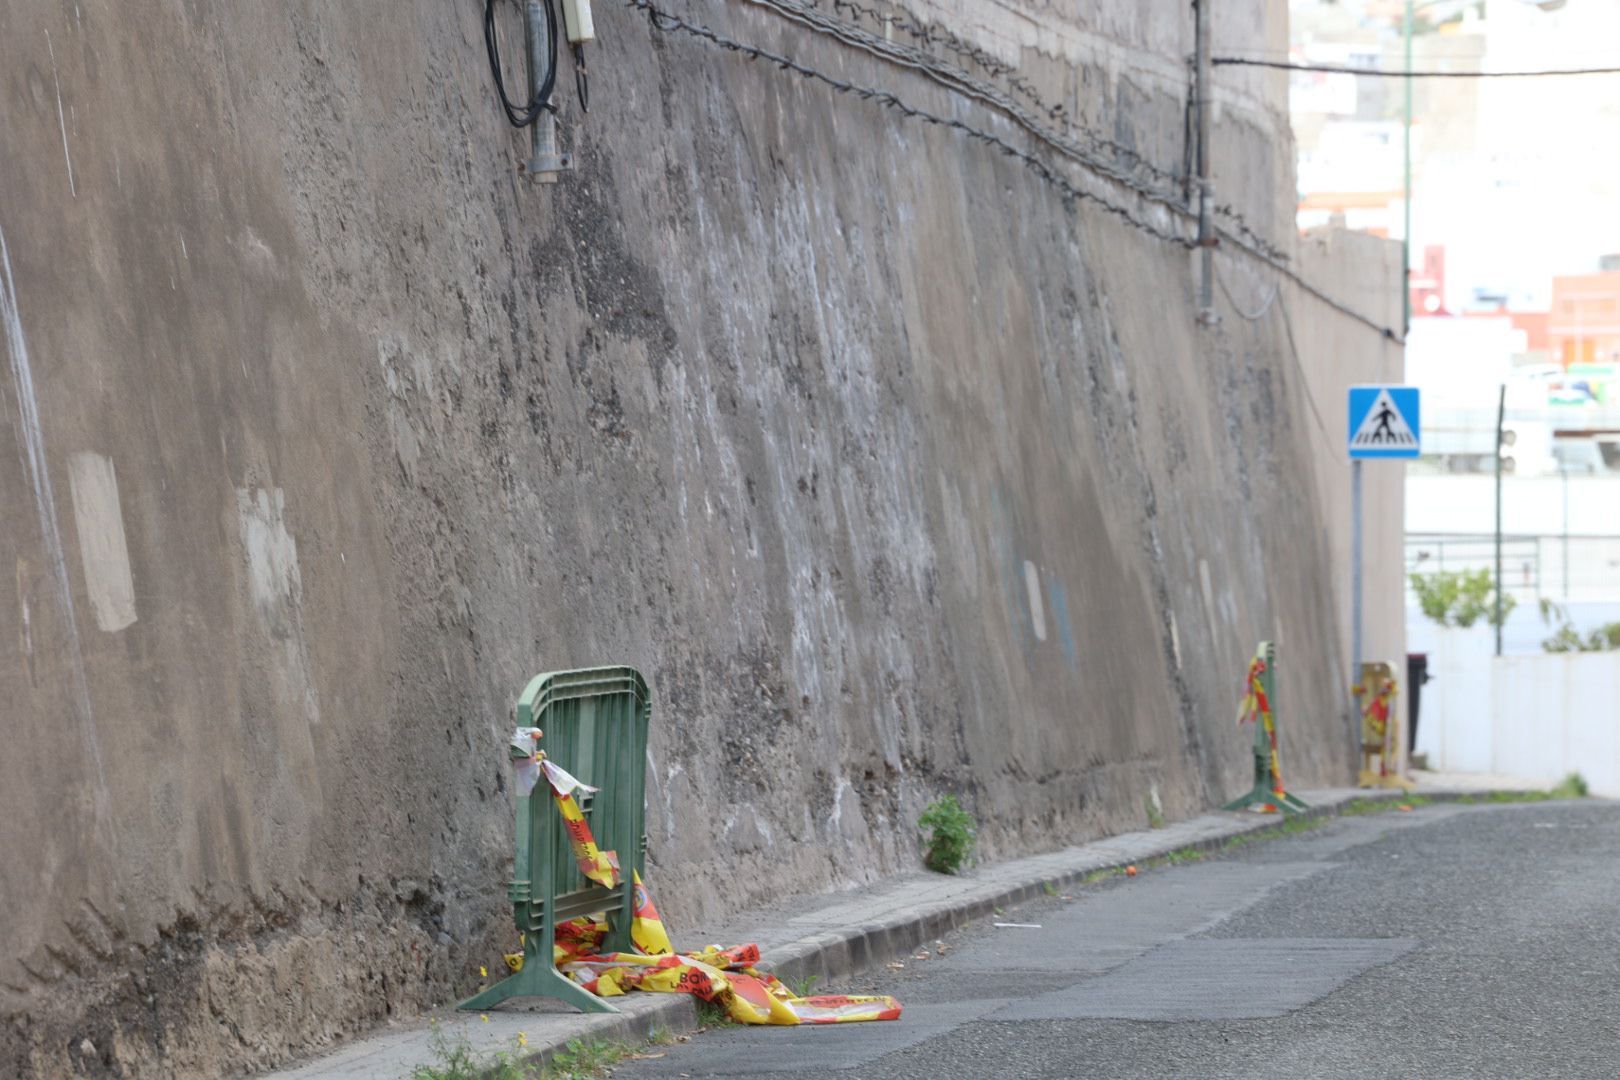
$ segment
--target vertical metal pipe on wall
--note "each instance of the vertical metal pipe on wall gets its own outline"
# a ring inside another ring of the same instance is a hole
[[[1196,158],[1197,184],[1199,197],[1198,216],[1198,241],[1201,253],[1201,275],[1199,296],[1200,318],[1208,321],[1213,311],[1213,246],[1215,242],[1212,218],[1211,170],[1211,55],[1210,0],[1195,0],[1195,86],[1197,135]]]
[[[555,114],[550,108],[542,108],[531,127],[531,158],[527,167],[532,179],[542,183],[556,183],[561,169],[569,165],[565,156],[558,153]],[[531,95],[538,99],[541,86],[541,64],[547,64],[553,48],[546,13],[539,0],[527,0],[525,5],[526,21],[526,36]]]

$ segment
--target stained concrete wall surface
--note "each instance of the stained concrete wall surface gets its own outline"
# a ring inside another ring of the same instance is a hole
[[[1143,230],[1185,229],[1183,216],[1055,161],[1044,171],[972,137],[745,58],[614,4],[598,8],[589,117],[563,91],[563,135],[576,167],[555,187],[532,186],[514,168],[528,149],[494,105],[477,3],[361,0],[336,4],[25,0],[0,7],[0,416],[19,453],[0,456],[1,695],[7,752],[0,756],[0,1074],[209,1075],[262,1068],[467,991],[512,936],[505,900],[512,799],[502,751],[514,694],[534,672],[605,662],[637,665],[656,695],[649,776],[650,877],[673,927],[778,893],[853,886],[917,865],[917,813],[952,791],[979,817],[983,858],[1064,844],[1200,809],[1248,786],[1248,738],[1231,725],[1242,670],[1257,638],[1279,639],[1286,769],[1297,786],[1347,781],[1354,763],[1343,677],[1342,565],[1309,392],[1325,370],[1374,376],[1391,362],[1377,334],[1301,293],[1263,315],[1198,326],[1191,253]],[[1190,15],[1182,3],[1107,3],[1083,14],[1025,0],[919,8],[964,35],[944,56],[1105,136],[1120,165],[1183,195]],[[1216,176],[1249,227],[1292,247],[1292,159],[1281,74],[1219,71]],[[1002,113],[751,4],[710,0],[689,18],[1048,155]],[[1390,279],[1387,245],[1295,259],[1331,289]],[[1216,40],[1284,48],[1286,8],[1219,5]],[[1277,280],[1222,256],[1228,287],[1247,306]],[[1060,174],[1131,209],[1137,224],[1061,193]]]

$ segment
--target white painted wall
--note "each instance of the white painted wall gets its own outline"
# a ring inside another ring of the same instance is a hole
[[[1504,657],[1492,660],[1490,684],[1493,701],[1491,740],[1495,771],[1532,780],[1555,781],[1577,770],[1585,778],[1593,794],[1620,798],[1620,652]]]
[[[1493,772],[1491,761],[1491,686],[1489,675],[1495,637],[1490,626],[1443,630],[1424,620],[1411,628],[1410,649],[1428,654],[1430,681],[1422,690],[1416,749],[1427,756],[1431,766],[1449,771],[1472,772]]]
[[[1572,772],[1582,773],[1594,795],[1620,798],[1620,653],[1541,654],[1494,657],[1489,627],[1436,632],[1427,642],[1433,681],[1424,688],[1416,749],[1427,754],[1431,767],[1448,772],[1492,773],[1539,782],[1555,782]]]

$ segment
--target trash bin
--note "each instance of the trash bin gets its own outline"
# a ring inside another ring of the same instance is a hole
[[[1426,653],[1407,653],[1408,754],[1415,752],[1416,739],[1420,708],[1421,688],[1430,678],[1427,672],[1428,660]]]

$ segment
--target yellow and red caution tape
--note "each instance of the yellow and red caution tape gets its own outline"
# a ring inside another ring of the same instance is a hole
[[[1375,693],[1367,695],[1363,684],[1357,684],[1352,689],[1354,694],[1364,702],[1362,709],[1363,725],[1363,742],[1367,744],[1384,743],[1391,714],[1392,701],[1397,691],[1396,679],[1391,678],[1382,679]]]
[[[1400,719],[1394,713],[1394,700],[1398,692],[1397,680],[1387,674],[1387,665],[1375,665],[1384,669],[1383,677],[1373,671],[1364,672],[1363,681],[1352,686],[1352,691],[1359,702],[1362,720],[1361,740],[1363,756],[1362,782],[1364,786],[1396,776],[1392,764],[1396,755]],[[1366,767],[1372,754],[1379,756],[1379,766],[1376,774]]]
[[[1281,775],[1276,733],[1271,707],[1265,688],[1263,677],[1268,669],[1263,645],[1250,662],[1245,684],[1245,693],[1239,704],[1237,722],[1240,726],[1247,722],[1262,722],[1269,744],[1269,762],[1274,793],[1280,797],[1286,794]]]
[[[634,901],[630,933],[635,952],[598,953],[609,927],[603,917],[580,917],[558,925],[552,955],[558,970],[589,991],[603,997],[619,996],[631,990],[688,993],[721,1006],[737,1023],[782,1025],[817,1024],[899,1019],[903,1008],[893,997],[877,995],[796,995],[774,975],[759,968],[759,947],[749,943],[724,950],[716,944],[696,952],[676,953],[644,882],[633,872]],[[542,756],[539,762],[563,820],[576,862],[587,879],[609,888],[623,882],[617,855],[600,850],[572,793],[577,790],[596,791]],[[514,972],[522,967],[523,953],[507,954],[506,963]]]

